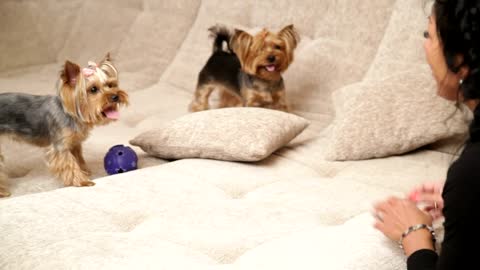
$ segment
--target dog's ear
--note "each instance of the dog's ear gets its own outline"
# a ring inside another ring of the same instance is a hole
[[[108,52],[107,53],[102,61],[102,62],[109,61],[107,62],[112,62],[111,54],[112,53]]]
[[[242,65],[243,67],[245,59],[247,59],[248,55],[249,52],[253,42],[253,37],[249,34],[246,32],[241,30],[235,29],[235,32],[230,41],[231,47],[233,51],[237,56],[239,58]]]
[[[76,101],[76,96],[77,94],[81,95],[83,91],[76,91],[81,88],[77,86],[79,80],[83,80],[81,76],[81,70],[80,66],[72,62],[67,60],[64,65],[63,69],[60,76],[63,83],[59,90],[59,96],[61,97],[63,106],[64,108],[69,114],[78,116],[78,113]]]
[[[286,43],[290,50],[294,50],[297,46],[300,41],[300,38],[296,30],[293,25],[289,25],[280,30],[278,34],[280,38],[282,38]]]
[[[74,87],[79,79],[80,71],[81,70],[80,66],[74,63],[67,60],[61,73],[61,78],[64,83],[70,85],[68,86]]]
[[[100,61],[99,68],[106,73],[108,77],[113,78],[118,78],[118,72],[116,68],[113,64],[111,56],[109,51],[101,62]]]

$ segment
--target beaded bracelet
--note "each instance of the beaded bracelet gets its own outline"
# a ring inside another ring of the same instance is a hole
[[[410,227],[404,232],[402,234],[398,242],[399,245],[401,249],[403,249],[403,245],[402,243],[404,238],[409,234],[415,231],[422,229],[426,229],[430,232],[432,236],[433,246],[435,247],[436,236],[435,233],[434,229],[432,227],[425,224],[418,224]]]

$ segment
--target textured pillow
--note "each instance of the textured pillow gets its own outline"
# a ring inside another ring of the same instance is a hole
[[[382,81],[368,81],[348,86],[335,92],[333,96],[334,104],[337,115],[330,128],[329,138],[325,156],[328,160],[356,160],[390,156],[405,153],[436,141],[467,132],[466,118],[462,110],[456,108],[454,102],[448,101],[436,95],[436,87],[427,68],[396,75]]]
[[[166,124],[162,127],[145,132],[130,141],[131,145],[138,146],[148,154],[165,159],[202,158],[235,161],[258,161],[267,157],[276,150],[288,143],[306,128],[309,124],[307,120],[295,115],[274,110],[255,108],[225,108],[194,113],[186,115]]]

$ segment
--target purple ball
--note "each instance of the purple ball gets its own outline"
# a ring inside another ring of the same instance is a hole
[[[104,158],[104,167],[107,173],[110,175],[131,171],[137,169],[138,158],[134,150],[127,146],[121,145],[116,145],[111,147],[107,153]]]

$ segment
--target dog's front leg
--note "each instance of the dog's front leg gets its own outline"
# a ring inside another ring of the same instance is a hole
[[[79,187],[84,186],[92,186],[96,184],[89,180],[88,176],[81,167],[79,162],[76,157],[72,154],[72,150],[67,148],[60,149],[53,147],[51,147],[47,154],[47,160],[49,168],[53,174],[63,181],[65,186],[75,186]]]
[[[285,112],[289,112],[289,110],[288,106],[286,102],[286,96],[285,91],[283,88],[282,90],[274,91],[272,94],[273,104],[269,107],[276,110],[280,110]]]
[[[266,107],[273,102],[271,93],[265,91],[261,91],[250,89],[245,89],[242,91],[242,95],[244,98],[246,107]]]
[[[85,174],[89,176],[91,175],[91,171],[89,170],[87,165],[84,159],[82,149],[82,145],[80,144],[73,146],[71,152],[77,160],[78,163],[80,167],[85,173]]]

